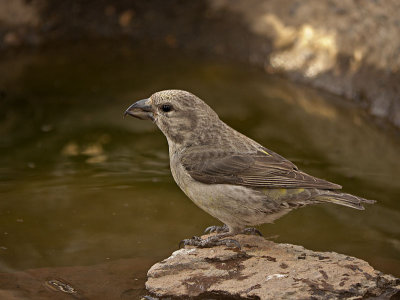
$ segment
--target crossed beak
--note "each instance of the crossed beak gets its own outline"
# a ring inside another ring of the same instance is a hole
[[[133,104],[125,111],[124,116],[129,115],[135,117],[139,119],[146,120],[151,119],[149,120],[154,120],[154,117],[152,108],[150,103],[150,99],[145,99],[138,101]]]

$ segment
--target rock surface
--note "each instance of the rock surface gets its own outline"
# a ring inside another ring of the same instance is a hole
[[[362,104],[373,116],[385,118],[400,128],[400,103],[398,95],[400,91],[398,83],[400,79],[400,36],[395,33],[400,31],[399,15],[393,12],[400,8],[399,2],[395,0],[363,2],[362,8],[357,0],[338,0],[326,1],[310,0],[304,1],[282,0],[218,0],[208,2],[214,10],[228,11],[244,21],[245,27],[256,36],[272,41],[272,51],[266,55],[258,49],[250,49],[254,63],[265,66],[267,70],[273,72],[282,71],[294,79],[354,100]]]
[[[243,245],[241,250],[229,248],[222,246],[211,248],[202,248],[187,247],[174,252],[170,257],[152,266],[148,273],[147,289],[152,295],[162,298],[168,297],[179,299],[195,298],[222,299],[360,299],[364,298],[395,299],[400,296],[400,280],[390,275],[385,275],[371,267],[368,263],[360,259],[332,252],[315,252],[302,247],[288,244],[277,244],[261,237],[240,235],[236,238]]]
[[[333,0],[329,1],[307,0],[234,0],[162,1],[158,0],[138,1],[112,0],[93,1],[15,0],[0,0],[0,50],[22,45],[35,45],[53,40],[68,40],[104,37],[113,39],[124,36],[136,41],[163,43],[172,48],[183,48],[241,60],[264,68],[269,72],[283,72],[291,78],[351,99],[367,109],[371,115],[387,120],[400,129],[400,84],[400,42],[399,1],[395,0],[361,2],[354,0]]]

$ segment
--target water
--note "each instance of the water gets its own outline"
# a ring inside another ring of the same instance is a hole
[[[381,129],[361,111],[345,101],[289,82],[244,65],[210,59],[197,55],[145,45],[138,46],[126,43],[98,42],[89,44],[63,45],[5,55],[0,59],[0,270],[0,290],[22,290],[30,297],[50,293],[41,285],[50,275],[79,285],[82,294],[95,295],[95,291],[106,292],[101,280],[110,275],[105,270],[112,268],[122,281],[130,278],[126,285],[113,283],[109,293],[133,298],[142,294],[147,270],[153,263],[168,256],[182,239],[201,234],[205,227],[220,223],[194,205],[178,188],[170,175],[166,139],[151,122],[122,117],[124,110],[132,103],[162,89],[177,88],[189,90],[202,98],[231,126],[291,160],[307,173],[344,185],[345,191],[380,202],[362,211],[331,205],[309,207],[292,212],[272,225],[262,225],[259,230],[276,241],[299,244],[313,250],[338,252],[362,258],[381,271],[400,276],[400,144],[398,136],[385,126]],[[34,283],[21,279],[17,286],[14,279],[23,278],[27,274],[41,279]],[[93,286],[90,279],[99,283]]]

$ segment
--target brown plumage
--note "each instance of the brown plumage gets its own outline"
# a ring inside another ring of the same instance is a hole
[[[299,170],[294,164],[275,153],[263,147],[261,151],[244,153],[228,151],[215,151],[211,150],[198,152],[194,151],[182,154],[181,162],[192,178],[200,182],[207,184],[231,184],[257,188],[261,187],[272,188],[306,188],[337,189],[341,189],[341,186],[309,175]]]
[[[200,99],[189,92],[177,90],[168,90],[153,94],[150,98],[136,102],[127,109],[126,114],[143,119],[151,119],[166,136],[169,146],[171,172],[178,185],[194,203],[226,224],[225,229],[229,229],[228,235],[240,232],[246,227],[271,222],[293,209],[311,204],[327,202],[364,210],[363,203],[374,203],[374,201],[341,192],[341,186],[309,175],[300,170],[291,162],[226,125],[210,107]],[[199,246],[198,242],[190,241],[195,244]]]

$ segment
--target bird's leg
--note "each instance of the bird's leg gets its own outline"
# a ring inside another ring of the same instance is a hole
[[[204,234],[212,233],[216,233],[229,232],[229,227],[225,224],[222,226],[210,226],[205,229]]]
[[[229,227],[225,224],[222,226],[210,226],[206,228],[204,232],[205,234],[212,233],[225,233],[229,232]],[[256,235],[263,236],[261,232],[258,229],[254,228],[246,228],[238,232],[239,233],[252,235]]]
[[[195,246],[201,248],[210,248],[216,246],[224,245],[228,247],[239,248],[240,250],[241,246],[240,243],[234,239],[227,239],[227,237],[230,237],[240,233],[245,234],[250,234],[262,236],[261,232],[255,228],[247,228],[243,229],[231,227],[225,224],[222,226],[211,226],[205,229],[205,233],[217,233],[216,235],[210,236],[204,239],[196,236],[190,239],[185,239],[180,242],[179,247],[184,246]]]
[[[256,235],[263,236],[261,232],[258,229],[254,228],[245,228],[245,229],[241,231],[241,233],[246,234],[252,235]]]
[[[241,248],[240,244],[237,240],[233,239],[226,239],[226,237],[230,237],[240,232],[241,231],[236,228],[226,225],[222,226],[216,226],[212,229],[218,228],[222,228],[224,232],[202,239],[196,236],[191,239],[186,239],[180,242],[179,246],[183,245],[187,245],[196,246],[202,248],[208,248],[216,246],[224,245],[228,247],[237,248]]]

